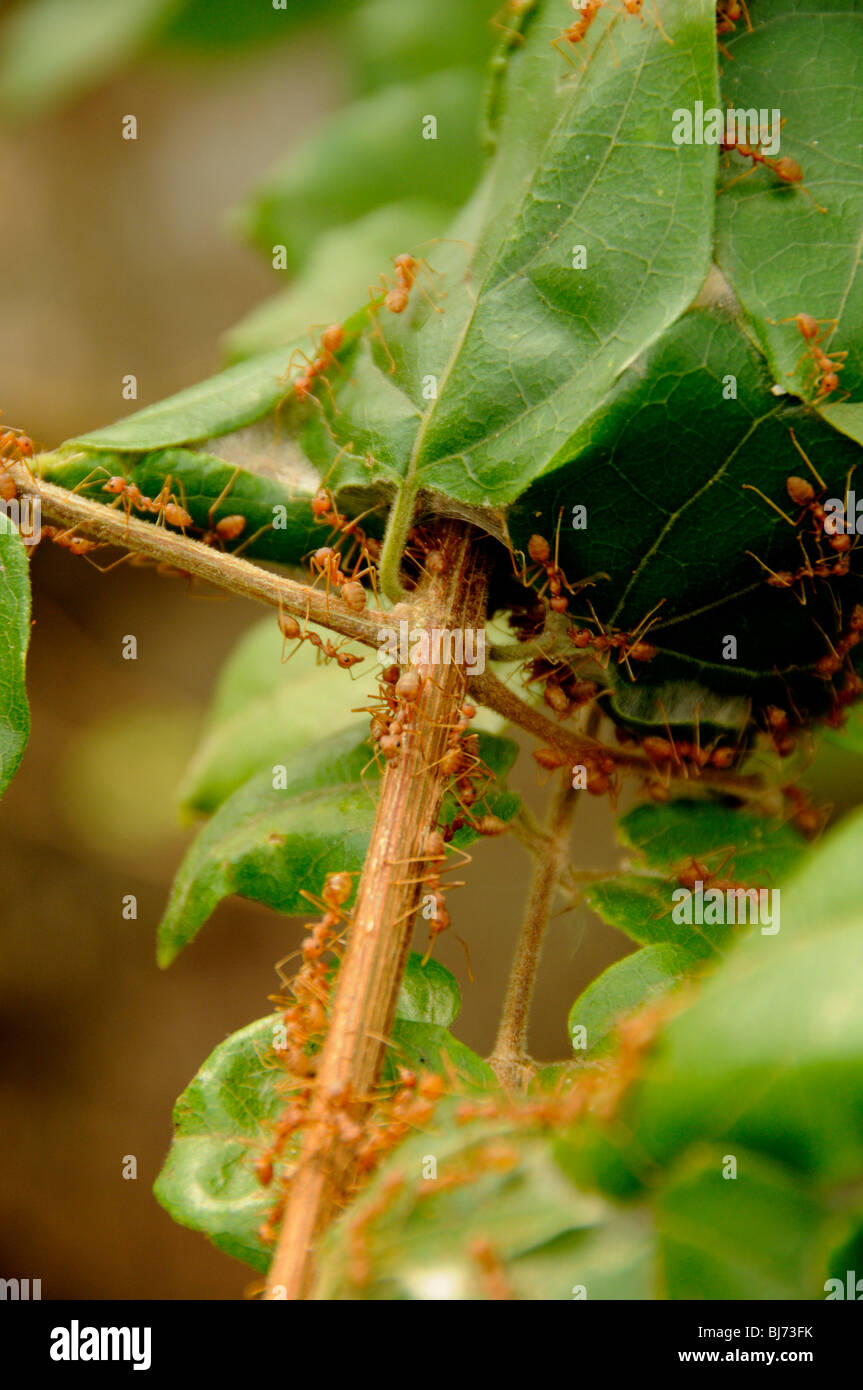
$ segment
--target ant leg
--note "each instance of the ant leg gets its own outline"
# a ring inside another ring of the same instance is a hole
[[[754,491],[757,495],[790,525],[796,529],[797,523],[791,518],[774,502],[763,493],[757,486],[748,484],[743,484],[741,489]]]
[[[241,466],[237,465],[227,483],[209,509],[207,515],[208,518],[207,527],[208,532],[213,530],[213,515],[228,494],[231,490],[238,476],[242,470]]]
[[[716,196],[718,196],[754,173],[757,167],[757,163],[753,163],[749,169],[736,176],[716,191]]]
[[[822,491],[826,491],[826,484],[797,440],[795,432],[793,428],[789,428],[789,433],[791,437],[793,444],[819,484]]]

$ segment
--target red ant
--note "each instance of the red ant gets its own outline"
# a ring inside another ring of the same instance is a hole
[[[600,630],[599,634],[593,634],[587,629],[568,629],[568,635],[577,648],[584,649],[590,646],[598,656],[605,655],[606,659],[603,665],[607,667],[611,651],[619,651],[618,664],[625,664],[630,680],[636,680],[629,661],[647,662],[653,660],[657,653],[657,647],[645,640],[646,634],[659,620],[654,616],[665,601],[664,597],[650,610],[631,633],[610,630],[604,627],[596,614],[593,605],[589,603],[593,619]]]
[[[464,886],[464,881],[450,882],[442,886],[440,865],[445,863],[447,846],[443,836],[439,830],[434,830],[428,835],[419,860],[425,867],[419,877],[402,881],[400,885],[420,884],[428,889],[433,898],[432,914],[428,949],[422,963],[426,964],[431,955],[437,937],[451,926],[451,920],[443,890]],[[471,856],[460,850],[456,849],[465,864],[471,861]],[[418,862],[414,859],[391,861],[395,864]],[[415,910],[412,906],[405,915],[411,915]]]
[[[752,160],[751,167],[732,179],[717,190],[717,196],[753,173],[760,164],[771,170],[782,182],[797,187],[811,199],[816,210],[824,215],[828,210],[817,203],[812,194],[802,183],[803,173],[801,166],[791,156],[782,156],[776,160],[762,153],[761,139],[753,146],[726,134],[720,144],[720,150],[725,152],[735,151],[743,157]],[[786,123],[784,118],[780,124],[780,129]]]
[[[32,440],[17,428],[11,427],[0,432],[0,499],[6,502],[16,500],[17,490],[14,480],[7,471],[12,463],[24,463],[29,473],[30,469],[25,462],[33,457],[34,447]]]
[[[46,538],[75,555],[85,556],[98,547],[103,543],[74,534],[74,527],[63,530],[50,525],[42,525],[41,530],[41,537]]]
[[[363,660],[363,656],[345,651],[337,647],[328,639],[322,639],[318,633],[302,629],[297,619],[281,612],[278,619],[279,627],[283,637],[282,658],[283,662],[291,658],[284,658],[284,647],[287,641],[296,640],[298,645],[294,650],[295,652],[303,641],[309,641],[323,657],[325,663],[334,659],[340,668],[349,669]]]
[[[287,372],[291,371],[295,357],[300,357],[306,364],[305,369],[301,375],[294,380],[292,389],[297,399],[303,401],[313,394],[313,389],[316,379],[322,376],[332,366],[338,364],[336,355],[345,344],[345,329],[339,324],[334,324],[322,330],[319,350],[313,360],[301,349],[296,349],[289,362]]]
[[[581,4],[573,7],[578,9],[580,18],[560,34],[557,39],[552,41],[552,45],[574,66],[571,58],[561,44],[564,40],[571,45],[576,45],[585,39],[600,10],[607,4],[609,0],[584,0]],[[625,16],[638,16],[644,24],[643,7],[643,0],[622,0],[619,13]],[[666,43],[674,43],[665,32],[660,20],[658,9],[654,0],[655,22]]]
[[[826,353],[820,345],[835,332],[838,325],[838,318],[828,319],[816,319],[807,313],[799,313],[778,321],[767,319],[772,324],[795,322],[806,346],[794,368],[787,375],[794,375],[804,358],[811,357],[815,371],[809,387],[817,385],[815,400],[821,400],[839,387],[838,373],[843,370],[848,351]],[[824,331],[819,330],[822,324],[828,325]]]
[[[160,519],[182,530],[193,524],[193,519],[187,510],[178,504],[176,497],[170,489],[171,478],[169,474],[165,479],[159,493],[155,499],[145,496],[135,484],[122,475],[111,476],[101,490],[114,494],[116,500],[111,506],[123,504],[128,518],[131,508],[159,514]]]
[[[718,0],[716,8],[716,32],[718,41],[724,35],[735,31],[737,21],[744,18],[748,32],[752,34],[753,30],[746,0]],[[719,49],[730,61],[734,61],[733,56],[722,43],[718,42]]]

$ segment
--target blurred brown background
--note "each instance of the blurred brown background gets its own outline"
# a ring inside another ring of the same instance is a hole
[[[42,1278],[43,1298],[235,1298],[252,1279],[251,1272],[214,1250],[203,1236],[175,1227],[149,1190],[170,1141],[171,1104],[218,1041],[267,1010],[275,961],[299,941],[300,925],[238,899],[223,905],[195,943],[166,974],[155,968],[154,931],[190,832],[179,827],[173,791],[201,729],[216,672],[244,628],[260,616],[249,604],[191,597],[182,583],[123,566],[106,576],[47,543],[34,558],[34,621],[29,678],[34,728],[22,767],[0,806],[2,842],[2,1276]],[[129,412],[120,395],[121,378],[132,371],[139,380],[139,407],[192,383],[220,367],[218,336],[273,288],[271,273],[223,230],[225,213],[252,183],[344,91],[337,46],[306,37],[284,48],[224,62],[152,64],[18,133],[0,133],[0,401],[6,422],[25,428],[43,448]],[[459,945],[444,938],[438,953],[462,981],[465,1004],[457,1032],[474,1049],[489,1051],[528,878],[528,861],[511,840],[479,845],[466,887],[453,900],[454,926],[470,943],[477,983],[468,984]],[[543,1060],[567,1055],[567,1008],[585,984],[628,945],[583,909],[554,920],[535,1006],[532,1051]],[[618,857],[606,803],[590,802],[577,821],[577,862],[601,868]],[[522,757],[512,782],[539,809],[543,800],[531,759]],[[131,892],[139,897],[138,921],[123,921],[120,900]],[[125,113],[138,117],[138,142],[119,138]],[[121,660],[121,638],[137,635],[139,660]],[[123,1157],[138,1160],[138,1180],[121,1179]]]

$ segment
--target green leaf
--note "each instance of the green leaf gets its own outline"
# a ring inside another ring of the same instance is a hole
[[[615,926],[644,947],[670,942],[694,960],[720,957],[733,938],[751,929],[748,922],[711,921],[705,898],[703,922],[675,921],[671,911],[683,901],[673,896],[679,888],[675,876],[693,860],[720,879],[755,888],[770,888],[792,871],[805,842],[793,827],[713,802],[680,800],[662,805],[642,804],[623,817],[617,826],[622,843],[643,855],[649,872],[627,872],[593,883],[584,895],[588,904],[609,925]],[[709,880],[704,878],[705,894],[710,890]]]
[[[614,963],[586,988],[570,1009],[568,1028],[571,1038],[576,1028],[586,1028],[587,1047],[576,1051],[592,1052],[609,1037],[621,1017],[673,988],[693,967],[700,958],[700,953],[680,946],[664,943],[646,947]]]
[[[454,209],[467,197],[479,173],[479,151],[476,130],[479,117],[480,77],[471,67],[435,73],[413,84],[388,87],[336,112],[281,163],[234,215],[235,228],[271,257],[275,246],[286,246],[288,269],[298,270],[317,241],[330,228],[361,217],[397,199],[443,202]],[[423,139],[423,119],[432,113],[438,121],[437,139]]]
[[[25,664],[30,632],[30,599],[29,568],[26,551],[17,529],[4,512],[0,512],[0,793],[8,786],[20,762],[29,734],[30,721],[25,682]]]
[[[461,995],[457,980],[448,969],[432,958],[423,963],[423,958],[416,952],[410,952],[405,974],[400,988],[396,1009],[397,1018],[412,1023],[448,1028],[458,1015],[461,1005]]]
[[[663,1165],[696,1140],[738,1143],[820,1179],[841,1181],[859,1173],[863,1164],[863,1136],[858,1119],[863,1108],[863,925],[859,905],[863,896],[860,838],[863,816],[859,813],[845,821],[809,859],[802,874],[782,889],[781,931],[774,936],[754,935],[712,976],[693,1005],[669,1024],[626,1121],[637,1126],[639,1154]]]
[[[796,571],[804,561],[797,533],[769,504],[788,510],[786,478],[807,469],[791,441],[790,429],[825,481],[828,496],[844,496],[848,470],[859,462],[859,449],[812,414],[772,395],[764,364],[738,326],[720,306],[690,310],[630,368],[571,443],[569,461],[529,487],[507,519],[515,549],[526,552],[530,535],[537,532],[559,545],[559,563],[572,583],[583,576],[600,576],[590,590],[571,598],[569,612],[547,625],[557,638],[555,660],[568,662],[575,674],[609,688],[613,713],[636,733],[667,737],[667,723],[684,738],[746,748],[748,718],[766,728],[764,711],[769,704],[807,718],[828,712],[834,688],[813,668],[840,635],[855,600],[859,570],[846,580],[801,582],[790,590],[770,586],[768,569]],[[574,647],[567,631],[575,625],[631,632],[653,616],[648,640],[658,649],[653,660],[625,665]],[[576,527],[575,507],[585,508],[586,526]]]
[[[775,821],[711,801],[690,801],[681,799],[661,805],[641,804],[619,819],[618,833],[622,843],[642,854],[649,868],[664,871],[693,857],[700,860],[729,850],[734,852],[723,873],[726,877],[732,869],[744,882],[784,878],[795,866],[805,841],[788,822]]]
[[[142,453],[218,437],[253,423],[273,409],[286,394],[285,373],[292,353],[285,347],[231,367],[211,378],[185,389],[114,424],[77,437],[72,443],[94,450]]]
[[[329,871],[357,872],[362,867],[374,817],[372,790],[361,781],[361,772],[370,752],[358,731],[349,729],[280,761],[285,770],[284,786],[275,787],[272,769],[252,777],[224,802],[187,852],[174,883],[167,908],[158,930],[158,960],[165,967],[188,944],[222,899],[235,892],[289,914],[306,914],[310,907],[300,890],[319,892]]]
[[[406,1067],[412,1070],[433,1072],[464,1089],[494,1090],[497,1086],[496,1078],[488,1063],[448,1032],[447,1028],[435,1022],[416,1021],[403,1017],[396,1017],[384,1068],[384,1076],[394,1080],[398,1067]]]
[[[385,205],[348,224],[322,232],[310,250],[300,275],[292,284],[250,311],[225,337],[224,344],[229,360],[241,360],[302,339],[312,324],[342,322],[368,295],[369,286],[380,282],[380,273],[392,270],[392,258],[432,237],[449,220],[450,207],[438,201],[412,199]]]
[[[189,943],[223,898],[235,892],[288,914],[307,915],[310,907],[301,890],[318,893],[328,872],[359,872],[364,861],[375,813],[374,788],[380,776],[362,729],[348,727],[285,758],[251,777],[228,796],[188,850],[174,883],[167,908],[158,931],[158,959],[165,966]],[[502,779],[516,755],[516,746],[509,740],[480,733],[480,756],[497,778]],[[520,804],[517,795],[495,787],[487,791],[481,806],[505,821],[512,817]],[[472,842],[478,835],[468,824],[455,835],[454,844],[460,848]],[[455,805],[444,802],[444,822],[454,817]]]
[[[678,1],[664,7],[663,24],[675,43],[665,42],[655,25],[622,23],[619,15],[599,15],[590,66],[576,81],[551,43],[561,32],[560,16],[550,5],[533,17],[524,45],[511,50],[496,157],[476,206],[478,230],[464,233],[475,244],[469,267],[449,276],[443,314],[428,314],[421,334],[386,324],[392,352],[405,361],[398,379],[411,399],[422,404],[421,381],[431,371],[439,382],[438,396],[425,407],[406,470],[410,486],[428,485],[462,501],[500,506],[518,496],[528,482],[565,457],[569,441],[626,366],[680,314],[698,293],[710,262],[709,226],[716,151],[694,147],[684,162],[673,144],[667,104],[656,100],[656,90],[673,90],[680,103],[713,99],[715,88],[713,10],[702,0],[684,5]],[[573,269],[573,247],[587,248],[587,268]]]
[[[204,53],[228,51],[258,43],[267,43],[271,46],[286,38],[294,38],[301,27],[332,25],[334,41],[340,32],[342,21],[338,17],[350,8],[354,0],[287,0],[285,6],[237,4],[237,0],[186,0],[163,38],[163,44],[177,49]]]
[[[107,453],[49,454],[39,456],[40,475],[47,480],[78,491],[89,500],[109,506],[115,499],[104,491],[109,476],[125,475],[146,497],[156,498],[169,478],[171,491],[194,519],[187,534],[204,533],[225,516],[241,514],[247,519],[242,533],[225,548],[232,550],[242,547],[244,556],[296,564],[326,538],[327,529],[315,523],[310,504],[320,481],[318,473],[294,453],[276,461],[277,451],[265,433],[255,427],[212,444],[224,454],[179,448],[154,451],[138,461],[138,455]],[[352,508],[345,493],[345,515],[358,513],[362,505]],[[275,476],[261,470],[263,455]],[[376,530],[373,516],[365,524],[370,531]],[[149,519],[146,512],[134,511],[130,514]]]
[[[204,734],[185,772],[178,795],[184,809],[210,814],[254,775],[284,763],[326,734],[351,729],[354,743],[365,736],[368,727],[365,717],[350,712],[368,702],[374,687],[370,670],[354,683],[346,674],[317,664],[312,644],[304,643],[288,661],[282,662],[283,641],[274,617],[255,623],[244,635],[221,670]],[[372,748],[367,745],[364,763],[372,759]],[[285,644],[286,658],[295,644]]]
[[[560,1172],[549,1137],[507,1133],[505,1126],[487,1124],[478,1138],[476,1125],[459,1128],[441,1106],[430,1131],[406,1142],[324,1239],[314,1299],[477,1300],[490,1297],[473,1244],[479,1239],[489,1243],[512,1297],[531,1300],[572,1299],[581,1285],[589,1300],[649,1298],[654,1276],[654,1241],[645,1214],[617,1209],[596,1196],[579,1192]],[[358,1278],[355,1232],[361,1223],[368,1278]],[[436,1173],[429,1177],[428,1155],[435,1156]]]
[[[732,1299],[769,1300],[814,1299],[823,1293],[823,1267],[828,1229],[827,1208],[801,1185],[798,1176],[732,1145],[728,1154],[695,1152],[657,1195],[655,1206],[665,1296],[671,1299],[727,1300]],[[736,1177],[726,1177],[729,1156],[737,1159]]]
[[[782,112],[781,154],[797,160],[812,198],[761,168],[717,197],[716,220],[717,259],[766,350],[777,381],[811,399],[812,361],[799,362],[805,346],[795,324],[773,325],[767,321],[805,312],[817,317],[840,317],[839,329],[829,341],[829,350],[847,350],[841,389],[858,395],[863,381],[863,288],[859,262],[859,235],[863,212],[863,115],[858,98],[859,78],[857,63],[863,17],[853,0],[830,0],[815,7],[798,0],[759,0],[753,34],[744,33],[741,25],[729,45],[735,61],[724,68],[722,84],[724,99],[733,107]],[[729,155],[722,185],[752,166],[737,155]],[[817,54],[817,61],[800,65],[800,54]],[[763,254],[770,246],[782,246],[782,255]],[[816,211],[815,202],[827,208],[826,216]]]
[[[277,1011],[251,1023],[218,1045],[178,1100],[174,1113],[175,1132],[170,1151],[154,1188],[158,1200],[180,1224],[205,1232],[217,1247],[260,1270],[266,1270],[273,1251],[260,1240],[257,1228],[273,1204],[273,1191],[263,1189],[254,1173],[253,1162],[271,1144],[273,1126],[285,1108],[285,1070],[272,1064],[273,1034],[280,1017]],[[407,1030],[420,1027],[419,1018],[453,1021],[461,999],[456,981],[444,967],[432,960],[423,968],[418,955],[411,953],[396,1012],[397,1020],[410,1019]],[[302,1139],[297,1137],[287,1145],[280,1161],[289,1163],[299,1150]],[[456,1061],[462,1066],[469,1051],[453,1041]]]
[[[181,5],[183,0],[100,0],[33,0],[19,5],[4,21],[0,43],[0,104],[7,118],[28,119],[43,114],[105,79],[147,47]]]
[[[274,1083],[281,1074],[265,1063],[266,1054],[271,1048],[275,1014],[253,1022],[218,1045],[175,1104],[174,1116],[175,1131],[170,1150],[153,1189],[158,1200],[177,1223],[205,1233],[218,1248],[264,1273],[272,1253],[260,1240],[257,1227],[273,1204],[273,1194],[262,1187],[254,1173],[253,1161],[269,1145],[272,1127],[286,1102]],[[289,1143],[286,1158],[293,1152]]]

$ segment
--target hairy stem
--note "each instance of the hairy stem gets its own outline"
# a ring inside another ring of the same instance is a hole
[[[453,664],[438,664],[418,670],[427,677],[421,694],[417,730],[406,732],[398,760],[386,768],[369,851],[360,881],[319,1070],[299,1164],[291,1180],[279,1242],[268,1279],[267,1298],[301,1300],[310,1292],[317,1239],[345,1200],[353,1179],[353,1152],[337,1122],[347,1116],[354,1125],[366,1113],[381,1068],[409,948],[413,919],[421,892],[426,842],[438,819],[446,781],[437,765],[467,690],[464,668]],[[435,543],[448,561],[443,575],[431,577],[416,596],[415,621],[429,628],[469,629],[483,626],[487,590],[487,560],[479,533],[455,521],[441,524]]]
[[[238,595],[266,604],[373,648],[380,645],[380,628],[388,624],[388,614],[374,611],[355,614],[341,600],[233,555],[207,546],[176,531],[141,520],[34,477],[25,466],[8,465],[20,495],[39,499],[44,519],[94,540],[145,556]],[[519,698],[489,670],[470,679],[470,696],[565,755],[574,765],[598,750],[621,766],[644,772],[653,771],[650,762],[643,756],[568,731]],[[764,794],[761,778],[704,768],[695,779],[672,779],[673,787],[693,792],[712,786],[752,801]],[[389,567],[398,577],[399,561],[395,548],[395,538],[407,534],[413,514],[413,498],[402,492],[395,506],[402,507],[398,523],[389,529]]]
[[[541,952],[549,919],[556,884],[567,863],[570,835],[576,800],[569,773],[566,768],[558,780],[546,827],[547,840],[535,868],[526,913],[513,959],[498,1036],[489,1062],[503,1085],[519,1087],[531,1073],[532,1065],[527,1049],[529,1017]]]
[[[34,477],[20,465],[11,470],[20,495],[39,498],[43,519],[73,530],[77,534],[142,555],[211,583],[240,596],[261,601],[299,618],[313,621],[333,631],[372,647],[379,646],[379,630],[386,616],[375,612],[355,613],[335,597],[272,572],[232,554],[212,548],[182,534],[131,516]]]
[[[382,592],[393,604],[402,601],[407,597],[401,581],[401,567],[414,514],[416,499],[415,489],[405,485],[398,492],[393,502],[388,518],[379,561],[379,580]]]

